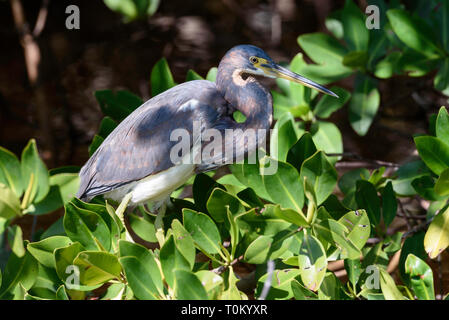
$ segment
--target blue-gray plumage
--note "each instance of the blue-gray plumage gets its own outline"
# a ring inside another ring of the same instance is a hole
[[[201,121],[201,131],[216,129],[224,135],[225,129],[269,129],[272,122],[272,98],[270,92],[259,82],[258,77],[279,77],[298,82],[330,95],[337,96],[327,89],[276,64],[272,60],[263,50],[251,45],[240,45],[229,50],[219,64],[216,82],[201,80],[187,82],[176,86],[150,99],[128,116],[104,141],[80,171],[81,182],[77,197],[86,200],[101,194],[118,201],[122,200],[126,195],[130,195],[130,203],[134,205],[148,201],[162,201],[168,197],[172,191],[187,181],[189,177],[196,173],[211,170],[242,156],[255,151],[253,146],[244,143],[244,148],[236,149],[231,155],[232,159],[225,158],[227,154],[218,150],[213,155],[214,162],[187,164],[173,163],[170,157],[170,150],[179,142],[169,139],[174,129],[185,129],[193,136],[193,121]],[[246,121],[242,123],[235,122],[232,115],[237,109],[246,116]],[[244,137],[236,130],[230,143],[237,145]],[[266,136],[257,136],[258,141],[262,141]],[[194,147],[195,141],[191,140],[190,148]],[[211,142],[201,142],[202,147]]]

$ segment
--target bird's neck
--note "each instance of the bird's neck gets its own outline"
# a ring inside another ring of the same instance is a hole
[[[255,78],[251,76],[245,79],[242,78],[238,71],[235,71],[231,74],[221,73],[219,69],[216,83],[218,88],[222,93],[226,101],[242,113],[246,117],[246,121],[240,125],[244,129],[264,129],[268,130],[271,126],[273,109],[272,104],[272,97],[269,91]]]

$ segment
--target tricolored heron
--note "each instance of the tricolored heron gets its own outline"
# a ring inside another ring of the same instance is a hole
[[[260,48],[250,45],[239,45],[229,50],[222,59],[218,68],[216,82],[201,80],[190,81],[176,86],[152,98],[139,107],[124,120],[118,126],[104,141],[80,171],[81,182],[77,197],[87,201],[95,196],[103,194],[105,198],[126,202],[124,206],[141,204],[150,201],[163,204],[174,190],[186,182],[192,175],[220,167],[220,161],[212,163],[174,163],[170,158],[170,151],[177,142],[170,139],[170,135],[173,130],[182,128],[192,133],[194,120],[201,120],[201,130],[214,129],[224,133],[226,129],[269,129],[272,122],[272,98],[270,92],[260,83],[260,77],[274,78],[278,77],[299,83],[335,97],[338,95],[320,85],[277,64]],[[246,148],[234,150],[233,158],[252,152],[255,146],[247,146]],[[240,123],[234,120],[233,114],[237,109],[246,117],[246,121]],[[224,160],[225,154],[218,152],[214,160]],[[242,137],[237,133],[230,142],[234,143]],[[190,148],[194,148],[195,142],[191,141]]]

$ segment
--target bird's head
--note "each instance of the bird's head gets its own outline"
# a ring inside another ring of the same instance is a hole
[[[233,70],[240,75],[251,75],[272,78],[282,78],[290,81],[299,83],[311,88],[315,89],[323,93],[336,97],[338,97],[336,94],[315,82],[287,69],[277,64],[261,49],[252,45],[239,45],[229,50],[222,60],[220,67]]]

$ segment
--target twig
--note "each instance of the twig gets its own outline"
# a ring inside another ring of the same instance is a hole
[[[339,156],[351,159],[359,160],[358,161],[349,163],[347,162],[337,162],[336,166],[339,167],[353,167],[368,166],[381,167],[381,166],[397,168],[401,166],[400,165],[396,163],[388,162],[380,160],[378,160],[366,159],[356,154],[347,152],[343,152],[345,153],[326,153],[326,155],[330,157],[335,156]]]
[[[48,10],[49,0],[43,0],[41,7],[39,11],[38,15],[33,32],[33,36],[36,38],[40,35],[43,30],[45,26],[48,13]]]
[[[261,295],[259,296],[259,300],[265,300],[268,294],[271,287],[272,277],[275,266],[275,265],[273,260],[269,260],[267,263],[267,278],[264,284]]]
[[[231,263],[224,265],[223,265],[212,270],[212,272],[213,272],[219,275],[223,273],[226,269],[234,265],[242,260],[244,256],[242,255],[232,261]]]

